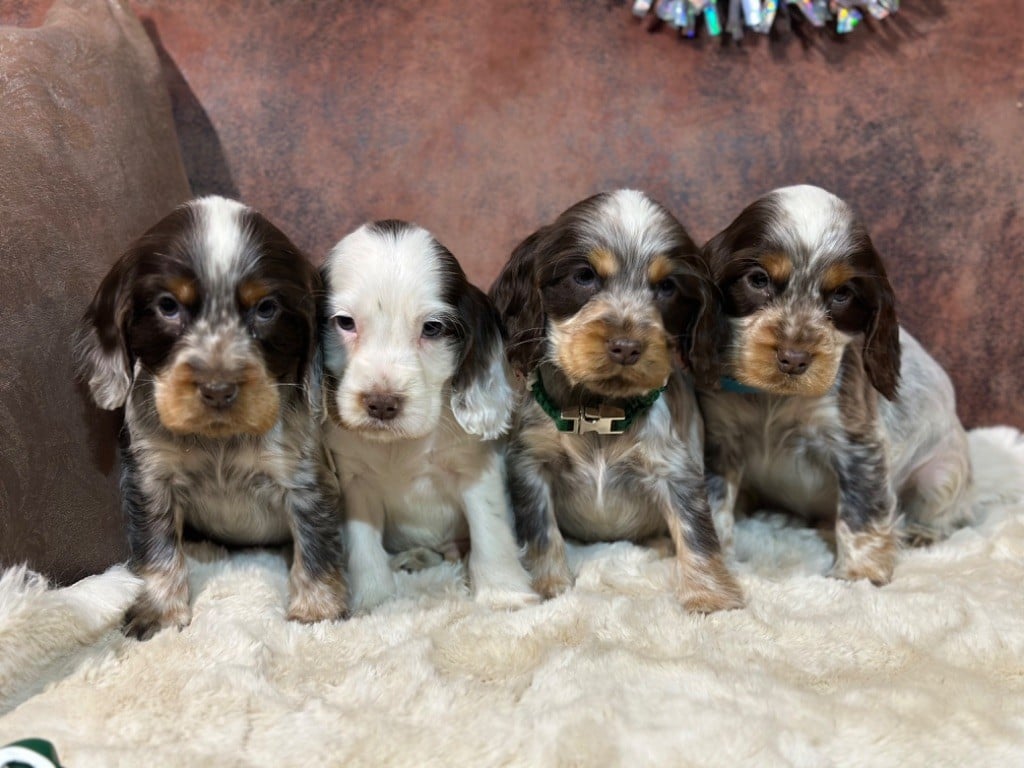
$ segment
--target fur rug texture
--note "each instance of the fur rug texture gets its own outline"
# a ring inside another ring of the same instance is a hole
[[[687,615],[669,597],[669,563],[652,550],[625,544],[572,548],[577,588],[557,599],[517,612],[493,612],[469,600],[461,566],[448,564],[400,578],[401,597],[366,616],[308,627],[285,621],[287,567],[276,551],[224,553],[210,546],[192,549],[190,572],[195,616],[187,630],[163,632],[144,644],[124,638],[116,628],[139,583],[122,567],[56,591],[21,567],[0,576],[0,745],[33,735],[53,741],[65,766],[492,766],[736,766],[734,765],[1024,766],[1024,441],[1015,429],[997,428],[972,432],[977,521],[936,546],[903,552],[892,584],[883,588],[827,578],[833,555],[816,531],[790,527],[771,515],[745,520],[737,530],[735,569],[749,598],[746,609],[707,616]]]

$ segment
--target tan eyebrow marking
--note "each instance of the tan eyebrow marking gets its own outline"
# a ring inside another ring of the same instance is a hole
[[[243,307],[248,308],[256,305],[259,301],[270,293],[270,288],[264,281],[258,280],[253,280],[244,283],[239,287],[238,292]]]
[[[169,292],[173,294],[180,304],[188,306],[195,302],[197,295],[197,291],[195,281],[189,278],[179,277],[169,279],[167,283],[167,288]]]
[[[619,267],[617,259],[611,251],[601,248],[591,251],[588,255],[588,261],[600,277],[607,278],[617,273]]]
[[[856,274],[850,265],[841,262],[832,265],[828,267],[824,274],[822,285],[823,289],[827,292],[832,290],[852,279]]]
[[[759,261],[761,265],[769,275],[774,282],[779,284],[787,282],[791,275],[793,270],[793,265],[791,259],[787,254],[780,252],[774,252],[761,257]]]
[[[673,264],[664,254],[658,254],[652,260],[648,268],[648,277],[651,284],[657,283],[671,275],[673,271]]]

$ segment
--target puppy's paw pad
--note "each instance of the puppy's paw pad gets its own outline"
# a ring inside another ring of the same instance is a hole
[[[439,552],[423,547],[418,547],[393,555],[389,561],[392,571],[403,571],[411,573],[416,572],[439,565],[446,559]]]

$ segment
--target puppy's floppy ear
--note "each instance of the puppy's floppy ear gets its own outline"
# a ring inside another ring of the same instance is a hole
[[[545,332],[545,321],[539,287],[536,281],[536,259],[546,232],[546,228],[534,233],[516,247],[490,291],[490,295],[507,335],[506,348],[506,358],[517,374],[526,377],[542,358]]]
[[[870,279],[871,299],[874,304],[872,316],[866,331],[863,354],[865,369],[875,389],[890,401],[895,399],[899,382],[901,361],[901,351],[899,339],[899,327],[895,309],[895,294],[876,253],[876,275]]]
[[[723,348],[728,336],[728,326],[721,297],[712,279],[709,265],[704,253],[698,248],[684,228],[672,217],[678,229],[677,236],[679,244],[672,255],[673,260],[679,265],[677,275],[679,289],[676,300],[681,303],[680,312],[684,320],[683,333],[677,338],[682,356],[698,384],[709,384],[719,377],[719,350]]]
[[[452,385],[451,406],[457,421],[469,433],[487,439],[496,439],[508,430],[515,401],[515,394],[510,382],[499,320],[494,306],[485,294],[467,281],[458,300],[457,310],[461,327],[462,354]]]
[[[695,379],[700,384],[712,384],[720,374],[720,350],[727,344],[729,330],[720,293],[709,277],[702,275],[698,282],[696,301],[699,305],[687,330],[686,338],[683,343],[687,361]]]
[[[132,384],[133,366],[128,350],[127,325],[131,307],[131,288],[138,256],[134,248],[126,252],[115,264],[104,278],[83,317],[75,336],[74,350],[76,376],[87,384],[93,399],[100,408],[114,410],[124,405]]]

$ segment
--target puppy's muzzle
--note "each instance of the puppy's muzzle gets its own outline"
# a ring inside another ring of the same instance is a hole
[[[606,341],[606,348],[609,359],[613,362],[619,365],[628,366],[635,365],[640,359],[644,350],[644,344],[640,341],[636,339],[628,337],[618,337]]]
[[[779,371],[785,374],[793,376],[798,376],[803,374],[808,368],[814,356],[809,352],[791,347],[780,347],[776,352],[777,363]]]
[[[232,406],[238,398],[239,388],[237,383],[230,381],[215,380],[207,382],[198,382],[197,387],[204,405],[215,410],[226,410]]]
[[[385,422],[393,420],[400,415],[404,404],[404,398],[391,393],[364,393],[361,398],[367,414],[376,421]]]

